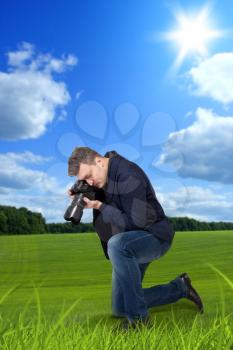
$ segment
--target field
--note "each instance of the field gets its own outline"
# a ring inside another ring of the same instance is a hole
[[[190,301],[183,299],[177,303],[150,309],[150,314],[155,324],[149,329],[145,328],[124,332],[115,330],[120,321],[111,315],[111,263],[104,257],[100,243],[96,234],[70,234],[15,236],[0,236],[0,349],[55,349],[144,349],[148,350],[153,349],[232,349],[233,309],[233,231],[214,232],[177,232],[171,249],[162,259],[152,262],[147,270],[143,283],[144,287],[168,282],[184,271],[188,272],[192,279],[194,287],[199,291],[204,301],[205,311],[203,315],[197,313],[195,307]]]

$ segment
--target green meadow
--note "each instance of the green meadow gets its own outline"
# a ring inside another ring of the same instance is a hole
[[[143,287],[166,283],[185,271],[191,276],[193,285],[199,292],[203,299],[205,310],[203,315],[198,314],[195,307],[190,301],[183,299],[176,303],[150,309],[153,326],[149,328],[143,327],[137,330],[122,331],[116,327],[122,322],[111,315],[111,263],[105,258],[97,235],[92,233],[84,234],[52,234],[20,236],[0,236],[0,349],[55,349],[143,349],[147,350],[154,349],[233,349],[233,231],[209,232],[177,232],[171,248],[164,257],[150,264],[143,281]]]

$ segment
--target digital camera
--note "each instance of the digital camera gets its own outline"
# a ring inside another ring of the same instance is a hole
[[[82,197],[86,197],[91,200],[95,200],[96,194],[96,192],[99,190],[93,186],[91,186],[84,180],[79,180],[74,183],[70,190],[70,195],[74,196],[72,201],[70,205],[68,207],[64,215],[64,218],[66,221],[70,221],[74,224],[79,224],[82,216],[83,214],[83,209],[86,204]]]

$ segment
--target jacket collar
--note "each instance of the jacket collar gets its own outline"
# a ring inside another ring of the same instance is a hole
[[[114,151],[107,152],[107,153],[105,156],[109,157],[108,156],[110,152],[108,167],[107,182],[105,190],[107,197],[107,199],[111,201],[112,197],[113,196],[116,183],[116,179],[118,170],[118,166],[120,161],[122,157],[116,152]]]

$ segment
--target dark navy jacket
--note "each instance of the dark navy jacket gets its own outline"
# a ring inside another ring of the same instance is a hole
[[[100,189],[95,197],[105,203],[101,205],[100,210],[93,210],[93,223],[97,233],[99,235],[106,258],[109,259],[107,252],[107,243],[111,236],[121,232],[136,230],[144,230],[149,232],[158,238],[170,242],[173,240],[174,232],[161,206],[156,197],[155,192],[147,176],[141,168],[135,163],[130,161],[113,151],[105,153],[105,157],[109,157],[108,174],[107,183],[104,189]]]

